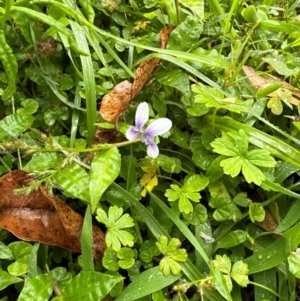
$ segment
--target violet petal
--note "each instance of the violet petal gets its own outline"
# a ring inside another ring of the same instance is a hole
[[[155,141],[153,141],[150,143],[149,144],[147,148],[147,155],[152,158],[156,158],[158,156],[159,152],[158,146],[153,142]]]
[[[125,135],[128,140],[131,141],[136,139],[139,138],[140,134],[140,130],[138,128],[134,126],[130,126],[126,133],[126,135]]]
[[[171,129],[172,125],[172,121],[167,118],[159,118],[151,123],[144,132],[145,136],[149,136],[148,135],[153,137],[154,136],[161,135],[167,132]]]
[[[147,103],[145,102],[143,102],[138,105],[135,116],[135,122],[136,126],[140,131],[149,119],[149,108]]]

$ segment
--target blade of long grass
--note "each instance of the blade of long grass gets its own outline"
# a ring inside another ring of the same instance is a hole
[[[93,242],[92,229],[92,220],[90,204],[89,206],[88,204],[85,215],[84,220],[81,237],[82,260],[83,271],[94,271],[94,265],[92,247]]]
[[[93,65],[91,56],[82,56],[81,54],[80,59],[82,64],[82,68],[84,77],[84,82],[86,101],[86,107],[87,113],[86,111],[87,131],[87,142],[89,146],[93,143],[95,131],[96,113],[96,96],[95,81]],[[70,24],[75,36],[76,41],[79,48],[84,50],[86,53],[90,53],[88,44],[84,33],[84,29],[76,22],[70,21]]]

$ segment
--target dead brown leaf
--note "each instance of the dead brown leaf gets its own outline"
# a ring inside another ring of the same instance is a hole
[[[254,69],[248,66],[244,65],[243,70],[247,76],[250,81],[252,85],[261,90],[275,83],[280,83],[283,85],[281,89],[285,89],[290,90],[292,94],[298,97],[300,97],[300,91],[296,91],[298,90],[293,86],[279,78],[274,76],[269,75],[269,79],[261,76],[256,73]],[[290,103],[294,105],[298,105],[299,101],[298,99],[293,96],[290,100]],[[268,95],[270,97],[277,97],[277,96],[276,92],[273,92]]]
[[[0,226],[12,233],[20,239],[27,241],[37,241],[42,243],[61,247],[77,253],[81,252],[81,244],[80,244],[83,221],[82,216],[77,213],[61,200],[57,197],[48,195],[45,187],[41,186],[36,190],[32,191],[29,195],[21,194],[16,196],[15,190],[29,185],[32,179],[25,171],[17,170],[0,177],[0,189],[2,193],[0,201]],[[103,232],[95,226],[93,226],[93,255],[96,260],[101,261],[105,248],[105,236]]]
[[[108,94],[103,97],[101,104],[100,113],[103,119],[109,122],[117,122],[120,115],[121,115],[125,112],[131,101],[132,97],[132,91],[131,89],[133,84],[126,80],[116,85]]]
[[[120,83],[113,88],[108,94],[104,96],[102,100],[100,109],[100,113],[103,119],[109,122],[114,122],[117,130],[117,125],[120,114],[121,115],[126,111],[130,103],[135,96],[143,89],[144,85],[148,82],[161,60],[157,58],[151,58],[141,63],[138,67],[136,71],[136,76],[134,81],[132,84],[126,80]],[[165,28],[160,31],[160,45],[162,49],[166,47],[169,36],[174,28],[173,25]]]
[[[273,233],[277,227],[278,225],[278,223],[274,217],[270,212],[271,211],[265,210],[265,219],[261,222],[255,222],[256,224],[265,230],[271,233]]]

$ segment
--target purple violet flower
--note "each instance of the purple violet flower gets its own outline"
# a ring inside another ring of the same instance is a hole
[[[159,155],[159,150],[157,145],[154,140],[155,136],[162,135],[169,131],[172,126],[172,122],[167,118],[161,118],[154,120],[144,131],[143,128],[149,119],[149,108],[147,102],[142,102],[144,103],[140,103],[137,109],[135,117],[135,126],[130,126],[126,133],[126,138],[131,141],[136,139],[140,137],[142,142],[147,145],[147,155],[150,157],[155,158]]]

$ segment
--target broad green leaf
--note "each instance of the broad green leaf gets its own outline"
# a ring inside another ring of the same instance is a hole
[[[32,245],[29,243],[21,241],[17,241],[8,245],[8,247],[12,253],[15,260],[16,259],[17,259],[30,254],[32,250]]]
[[[251,203],[249,207],[249,214],[250,218],[253,223],[256,221],[261,222],[265,219],[265,211],[261,203]]]
[[[65,286],[62,290],[62,295],[63,301],[98,301],[103,299],[118,282],[122,281],[122,277],[116,276],[112,276],[104,274],[98,272],[88,271],[86,272],[81,272],[76,276],[68,283]]]
[[[173,87],[174,88],[180,91],[183,95],[190,96],[190,85],[187,73],[184,72],[180,69],[175,67],[169,70],[163,70],[155,73],[155,77],[158,82],[164,85]]]
[[[10,274],[16,276],[20,276],[26,274],[28,271],[28,269],[29,255],[26,255],[19,258],[8,266],[7,269]]]
[[[105,191],[111,184],[116,178],[119,174],[121,165],[121,158],[118,149],[115,147],[111,147],[110,149],[99,152],[94,158],[91,164],[90,177],[89,188],[91,199],[91,203],[92,211],[93,213],[102,195]]]
[[[53,291],[52,286],[52,275],[50,274],[43,274],[32,278],[26,283],[19,296],[18,301],[26,301],[30,300],[35,301],[48,301]]]
[[[13,276],[6,272],[7,271],[0,270],[0,289],[1,291],[7,287],[12,284],[18,283],[23,281],[23,279]]]
[[[33,116],[26,114],[15,114],[4,117],[1,121],[0,119],[0,129],[4,130],[6,133],[15,138],[17,138],[22,133],[30,127],[33,123],[35,119]]]
[[[196,43],[198,43],[199,39],[199,35],[201,34],[203,26],[201,24],[198,19],[190,15],[173,30],[170,36],[167,47],[173,50],[189,51],[195,47]]]
[[[203,20],[204,18],[204,1],[184,0],[179,0],[180,3],[184,6],[191,10],[195,16],[198,16],[196,17],[200,19],[198,20]]]
[[[197,166],[205,170],[209,167],[211,163],[215,160],[217,156],[210,151],[207,150],[203,145],[199,145],[192,150],[193,154],[192,159],[193,161],[196,165]]]
[[[38,257],[38,252],[40,244],[41,243],[36,242],[33,247],[31,252],[29,256],[28,265],[28,276],[31,278],[39,275],[38,266],[38,261],[37,263]]]
[[[255,300],[265,300],[276,301],[278,297],[274,295],[273,292],[277,290],[277,286],[279,281],[278,272],[277,268],[273,268],[268,270],[267,270],[253,274],[253,281],[262,285],[262,287],[258,287],[258,286],[254,288],[254,294]],[[265,286],[274,291],[269,291],[265,290]]]
[[[236,230],[223,237],[217,244],[217,248],[228,248],[241,244],[246,241],[247,237],[247,232],[246,232],[242,230]]]
[[[0,259],[5,259],[12,260],[14,258],[13,255],[12,251],[2,242],[0,242]]]
[[[276,266],[287,259],[290,254],[291,250],[291,243],[290,239],[285,239],[284,237],[280,237],[274,242],[265,248],[256,252],[251,256],[243,260],[244,263],[248,265],[249,274],[251,274],[263,271],[272,268]]]
[[[277,227],[274,232],[278,234],[288,229],[300,219],[300,217],[298,213],[300,209],[300,200],[295,200],[297,201],[293,204],[284,218],[285,219],[282,219]]]
[[[38,152],[33,155],[33,156],[31,160],[25,165],[23,169],[28,172],[32,172],[38,170],[44,170],[56,168],[61,164],[64,158],[62,154],[54,152]]]
[[[189,149],[188,141],[189,137],[186,133],[182,132],[179,128],[175,127],[174,126],[171,130],[171,134],[170,139],[177,145],[185,149]]]
[[[56,182],[64,191],[66,195],[69,195],[74,198],[78,198],[85,202],[89,202],[90,198],[88,187],[89,181],[88,175],[84,169],[77,164],[73,163],[73,164],[62,169],[54,176]]]
[[[169,173],[178,173],[182,171],[181,162],[178,158],[174,157],[167,156],[160,153],[156,160],[159,166],[165,171]]]
[[[177,275],[173,275],[171,274],[167,277],[160,271],[158,267],[154,267],[145,271],[139,275],[135,281],[130,283],[114,301],[131,301],[136,299],[141,298],[159,290],[169,286],[176,281],[182,276],[181,274]]]

